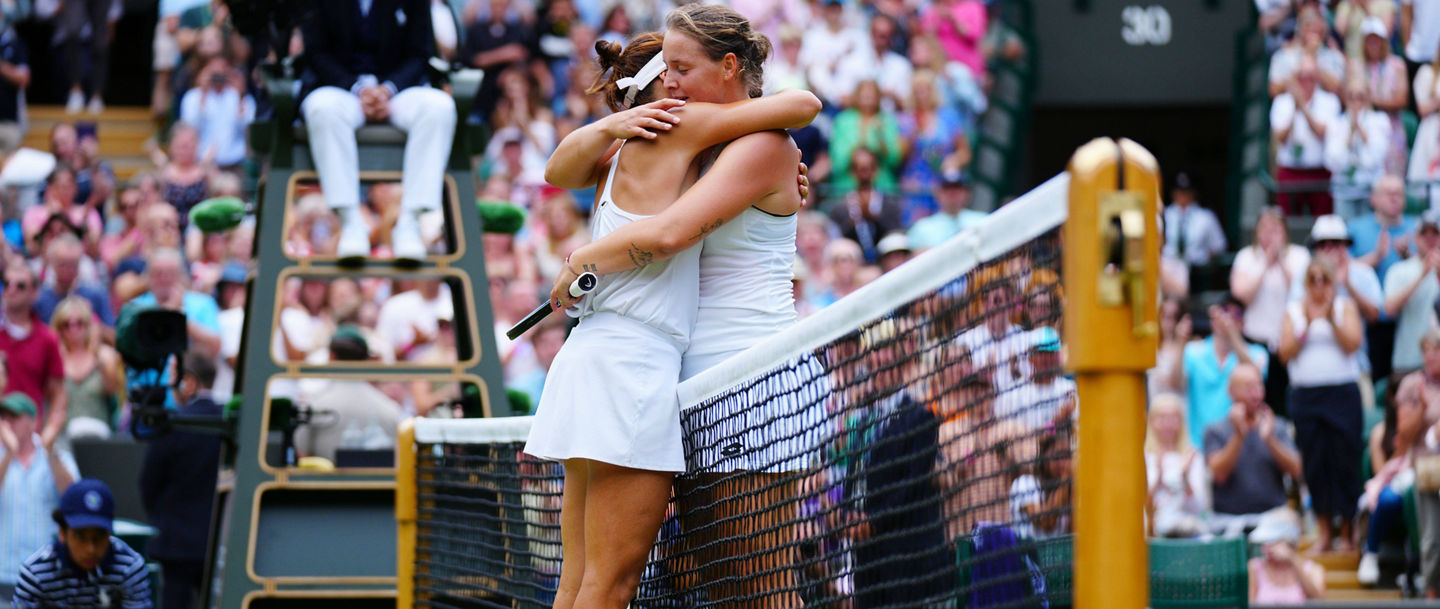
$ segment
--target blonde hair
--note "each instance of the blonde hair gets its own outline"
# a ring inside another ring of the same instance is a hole
[[[89,301],[82,297],[72,295],[59,302],[52,314],[50,326],[58,330],[67,321],[74,319],[85,320],[88,324],[88,328],[85,341],[86,348],[93,347],[98,340],[98,331],[94,318],[95,313]]]
[[[1175,449],[1183,455],[1188,454],[1194,450],[1190,443],[1183,398],[1176,394],[1167,392],[1154,396],[1147,414],[1147,431],[1144,446],[1145,453],[1153,453],[1159,456],[1161,449],[1158,438],[1154,435],[1153,422],[1157,415],[1172,413],[1178,415],[1180,422]]]

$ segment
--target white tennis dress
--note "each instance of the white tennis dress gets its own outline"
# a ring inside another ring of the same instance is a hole
[[[700,258],[699,311],[690,346],[683,358],[681,379],[688,379],[794,325],[797,319],[792,287],[797,215],[777,216],[752,206],[705,238]],[[758,381],[737,379],[735,391],[702,404],[687,404],[683,417],[688,471],[726,472],[739,470],[777,472],[805,469],[824,424],[824,398],[830,388],[822,366],[809,354],[794,358]]]
[[[691,248],[673,257],[638,269],[600,276],[598,286],[578,303],[579,324],[562,346],[547,376],[525,451],[533,456],[554,460],[585,458],[632,468],[659,471],[683,471],[685,467],[676,387],[680,374],[681,356],[689,343],[698,308],[699,248]],[[612,199],[612,187],[620,157],[617,151],[592,220],[592,237],[598,240],[621,226],[646,217],[621,210]]]

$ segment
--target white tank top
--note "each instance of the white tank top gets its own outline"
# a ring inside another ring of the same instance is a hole
[[[1305,333],[1305,339],[1296,355],[1289,363],[1287,368],[1292,386],[1301,387],[1315,387],[1341,384],[1357,380],[1360,373],[1358,352],[1347,354],[1339,345],[1332,322],[1328,319],[1318,319],[1310,322],[1307,329],[1303,303],[1292,303],[1287,311],[1296,336]],[[1347,307],[1353,306],[1349,299],[1338,296],[1335,300],[1336,311],[1343,315]]]
[[[689,343],[698,308],[699,248],[692,247],[666,260],[652,263],[642,268],[600,276],[595,289],[578,302],[580,320],[598,313],[613,313],[633,319],[656,329],[672,338],[682,348]],[[591,222],[592,239],[598,240],[624,225],[650,216],[628,213],[613,202],[612,189],[620,157],[617,151]]]
[[[683,376],[690,377],[704,369],[694,364],[701,358],[711,365],[752,346],[795,323],[797,318],[792,290],[797,215],[777,216],[750,206],[704,239],[699,262],[699,313],[686,357]]]

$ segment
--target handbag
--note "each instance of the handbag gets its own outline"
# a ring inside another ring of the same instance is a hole
[[[1417,455],[1414,462],[1415,480],[1415,487],[1418,492],[1434,493],[1440,490],[1440,455],[1428,454],[1426,455]]]

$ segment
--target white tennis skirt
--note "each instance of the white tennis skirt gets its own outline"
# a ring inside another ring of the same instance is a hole
[[[681,415],[688,473],[719,473],[743,471],[774,473],[802,471],[814,467],[828,433],[834,426],[828,419],[826,405],[830,395],[830,384],[822,365],[812,356],[806,354],[792,359],[763,376],[739,382],[722,394],[698,404],[687,404]]]
[[[600,312],[585,318],[565,342],[553,362],[545,382],[525,450],[531,456],[552,460],[584,458],[637,469],[679,472],[685,469],[677,393],[682,347],[669,336],[645,324],[620,315]]]

